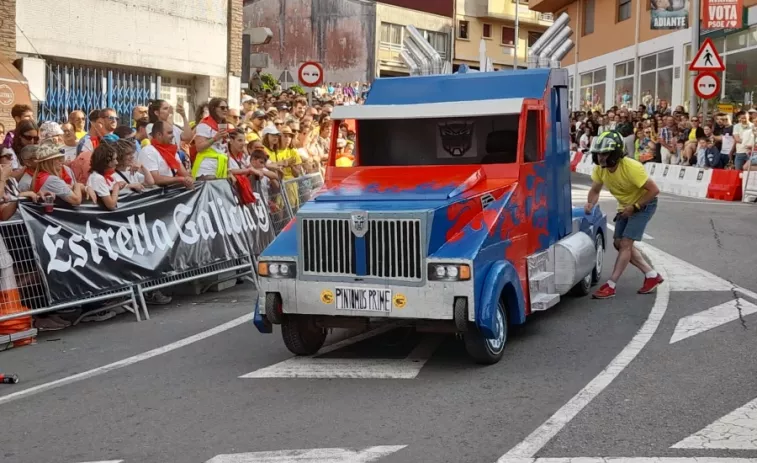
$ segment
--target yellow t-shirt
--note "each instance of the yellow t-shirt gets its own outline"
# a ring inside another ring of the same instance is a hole
[[[295,165],[302,165],[302,160],[296,149],[291,148],[287,149],[274,151],[267,149],[266,150],[271,161],[278,163],[282,165],[291,159],[295,159]],[[283,175],[284,173],[283,180],[295,178],[291,167],[282,167]]]
[[[604,185],[618,201],[618,210],[621,210],[630,205],[636,204],[646,191],[643,187],[649,177],[641,162],[625,157],[619,161],[616,171],[611,173],[608,169],[599,166],[595,166],[591,176],[593,182]]]
[[[77,141],[84,137],[88,133],[85,131],[79,131],[75,132],[75,133]]]
[[[696,129],[691,128],[688,138],[689,141],[695,141],[697,140],[696,135]]]
[[[245,139],[247,143],[249,143],[261,139],[259,135],[255,132],[251,131],[245,134]]]

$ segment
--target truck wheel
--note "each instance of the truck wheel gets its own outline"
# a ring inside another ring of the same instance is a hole
[[[283,317],[282,314],[282,300],[280,294],[276,293],[267,293],[265,301],[265,314],[267,319],[273,324],[281,325]]]
[[[458,332],[467,332],[469,328],[468,315],[468,309],[467,300],[464,298],[456,298],[454,302],[454,307],[453,316],[456,328]]]
[[[508,321],[506,309],[502,300],[500,299],[497,306],[497,310],[495,314],[495,330],[497,337],[493,339],[484,338],[477,329],[470,329],[464,336],[464,340],[467,352],[473,359],[476,363],[489,365],[497,363],[502,358],[508,335]]]
[[[313,318],[309,316],[297,315],[284,317],[282,324],[282,335],[285,345],[293,354],[300,355],[310,355],[314,354],[323,346],[327,334],[325,330],[316,326]]]
[[[591,284],[594,285],[598,284],[600,280],[603,266],[604,250],[604,238],[602,233],[597,233],[595,239],[595,259],[596,257],[595,266],[591,275]]]

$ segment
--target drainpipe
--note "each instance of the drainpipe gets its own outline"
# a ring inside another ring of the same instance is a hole
[[[582,0],[577,0],[577,30],[574,54],[574,65],[575,69],[574,76],[574,84],[572,101],[574,106],[579,102],[580,92],[579,60],[579,51],[581,39],[579,38],[583,36],[582,11]],[[569,109],[573,111],[574,107]]]
[[[516,0],[515,4],[516,8],[515,15],[515,26],[514,30],[515,40],[514,39],[515,45],[513,61],[513,68],[514,70],[518,69],[518,64],[519,42],[519,12],[520,0]]]
[[[641,4],[642,0],[636,0],[635,25],[634,55],[634,78],[633,82],[634,88],[632,103],[637,108],[639,103],[640,83],[639,41],[640,35],[640,26]]]

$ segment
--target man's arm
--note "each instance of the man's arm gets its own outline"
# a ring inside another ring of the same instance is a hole
[[[659,188],[656,184],[653,179],[649,178],[644,184],[642,188],[646,191],[642,198],[638,201],[637,205],[641,208],[645,206],[660,194]]]
[[[588,193],[587,202],[585,206],[585,213],[589,215],[598,202],[600,193],[604,184],[594,181]]]

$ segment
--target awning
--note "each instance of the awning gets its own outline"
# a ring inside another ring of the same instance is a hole
[[[18,104],[26,104],[31,106],[31,99],[27,81],[18,69],[8,60],[0,59],[0,122],[4,124],[7,130],[12,130],[15,124],[11,115],[11,111],[12,107]]]
[[[361,120],[438,118],[469,117],[521,114],[524,98],[507,98],[505,99],[462,101],[455,101],[439,103],[408,104],[400,105],[362,105],[336,106],[332,114],[332,119],[354,119]]]

